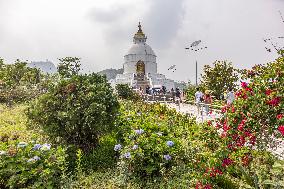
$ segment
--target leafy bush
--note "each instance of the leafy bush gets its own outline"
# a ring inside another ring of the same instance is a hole
[[[230,89],[234,89],[236,87],[236,83],[239,79],[238,74],[238,70],[234,68],[231,62],[223,61],[215,61],[212,67],[208,65],[204,65],[204,74],[202,74],[201,87],[205,90],[211,90],[213,95],[218,99],[220,99],[221,95],[226,91]]]
[[[190,83],[189,82],[185,90],[186,92],[186,97],[187,99],[185,100],[190,101],[195,101],[196,86]]]
[[[225,169],[222,166],[222,160],[226,157],[227,153],[225,145],[214,127],[206,125],[197,125],[194,120],[178,113],[174,110],[170,110],[165,105],[138,103],[134,104],[125,102],[121,107],[120,121],[117,123],[120,129],[118,143],[113,147],[119,158],[118,167],[120,171],[120,179],[122,183],[128,183],[132,179],[145,180],[144,185],[149,181],[159,180],[165,184],[169,178],[174,178],[176,183],[183,183],[184,188],[193,187],[199,182],[205,185],[214,185],[214,180],[222,176],[221,172]]]
[[[117,93],[119,97],[123,99],[134,100],[139,100],[140,96],[139,98],[138,94],[133,91],[129,86],[130,85],[124,84],[117,84],[115,87]]]
[[[52,77],[48,75],[45,75],[35,68],[30,68],[26,66],[27,62],[22,62],[18,60],[13,64],[4,64],[3,60],[0,59],[0,103],[6,103],[10,105],[14,102],[22,102],[26,101],[31,100],[45,92],[47,89],[47,84],[49,83],[47,78]]]
[[[36,144],[36,142],[24,143],[26,142],[21,142],[8,145],[5,143],[0,143],[0,187],[3,188],[7,187],[8,188],[51,188],[58,187],[60,183],[61,174],[63,174],[65,170],[66,163],[65,162],[66,155],[64,149],[60,147],[56,148],[51,147],[50,144]]]
[[[70,79],[62,80],[45,94],[31,104],[27,112],[27,114],[32,126],[40,126],[50,137],[53,141],[63,143],[67,145],[74,145],[79,148],[81,148],[84,152],[88,152],[96,147],[99,141],[99,137],[106,133],[111,132],[114,128],[114,120],[115,120],[119,105],[117,100],[112,91],[111,87],[106,81],[105,77],[95,74],[89,75],[73,75]]]
[[[98,146],[88,154],[83,154],[82,159],[82,169],[86,168],[88,170],[93,170],[91,171],[98,170],[104,170],[110,168],[115,168],[115,167],[117,160],[115,157],[115,152],[112,147],[116,144],[116,140],[115,135],[112,133],[107,135],[100,138]]]
[[[58,72],[61,77],[65,78],[69,78],[73,76],[74,75],[78,75],[78,72],[79,74],[81,64],[80,63],[80,58],[74,57],[67,57],[59,59],[60,62],[58,66]]]

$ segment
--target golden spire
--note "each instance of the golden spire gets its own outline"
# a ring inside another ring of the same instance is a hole
[[[141,23],[139,21],[138,28],[139,28],[137,32],[134,36],[134,43],[144,42],[145,43],[147,38],[143,32],[142,29]]]
[[[140,21],[138,27],[139,28],[138,32],[141,33],[143,33],[143,30],[142,32]]]

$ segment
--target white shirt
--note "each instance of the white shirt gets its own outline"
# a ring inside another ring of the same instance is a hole
[[[203,93],[199,91],[198,90],[195,94],[195,99],[196,103],[200,103],[200,100],[203,95]]]
[[[230,104],[234,101],[235,97],[233,92],[231,90],[227,95],[226,97],[228,105],[229,104]]]

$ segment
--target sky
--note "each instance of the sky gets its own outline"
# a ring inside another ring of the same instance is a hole
[[[144,32],[148,37],[147,42],[157,54],[158,72],[164,74],[169,78],[179,81],[195,80],[195,61],[198,61],[198,73],[202,72],[203,66],[207,64],[211,65],[216,60],[226,60],[232,62],[236,68],[249,68],[256,64],[263,64],[274,60],[277,56],[276,52],[269,53],[264,49],[269,46],[262,38],[276,38],[272,41],[280,46],[284,46],[284,39],[276,39],[284,35],[284,24],[281,20],[279,10],[284,16],[284,0],[118,0],[0,0],[0,56],[8,63],[12,63],[17,59],[33,61],[49,60],[58,65],[58,58],[69,56],[81,58],[83,72],[95,72],[110,68],[123,68],[123,57],[131,46],[133,36],[138,30],[137,25],[140,20]],[[207,49],[196,53],[184,49],[197,40],[202,40],[200,46],[207,46]],[[176,64],[176,72],[168,71],[169,66]]]

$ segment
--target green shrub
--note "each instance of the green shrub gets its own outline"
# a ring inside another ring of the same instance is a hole
[[[47,91],[47,85],[49,85],[54,76],[42,74],[39,70],[35,68],[31,68],[26,66],[27,62],[22,62],[18,60],[13,64],[4,64],[0,58],[0,103],[5,103],[11,106],[13,103],[29,101],[33,99]]]
[[[65,161],[66,155],[64,149],[60,147],[54,148],[48,144],[43,144],[41,145],[34,142],[27,143],[23,142],[8,145],[5,143],[0,143],[0,188],[54,188],[59,186],[60,182],[61,175],[64,173],[66,164]]]
[[[95,74],[91,74],[89,75],[75,75],[68,79],[63,79],[56,85],[34,102],[32,103],[27,112],[28,117],[32,126],[40,126],[50,137],[53,141],[69,145],[74,145],[78,148],[81,148],[84,152],[88,152],[96,147],[99,141],[99,137],[106,133],[110,133],[114,128],[114,120],[115,120],[119,105],[117,100],[110,86],[106,81],[105,77]]]
[[[115,152],[112,147],[116,144],[116,140],[115,136],[112,132],[111,134],[101,137],[98,146],[88,154],[84,154],[82,158],[82,166],[83,168],[87,168],[89,170],[104,170],[108,168],[115,168],[115,167],[117,160],[115,157]]]
[[[134,100],[139,100],[140,98],[137,93],[134,92],[129,86],[130,85],[124,84],[117,84],[115,88],[117,93],[119,97],[123,99]]]

